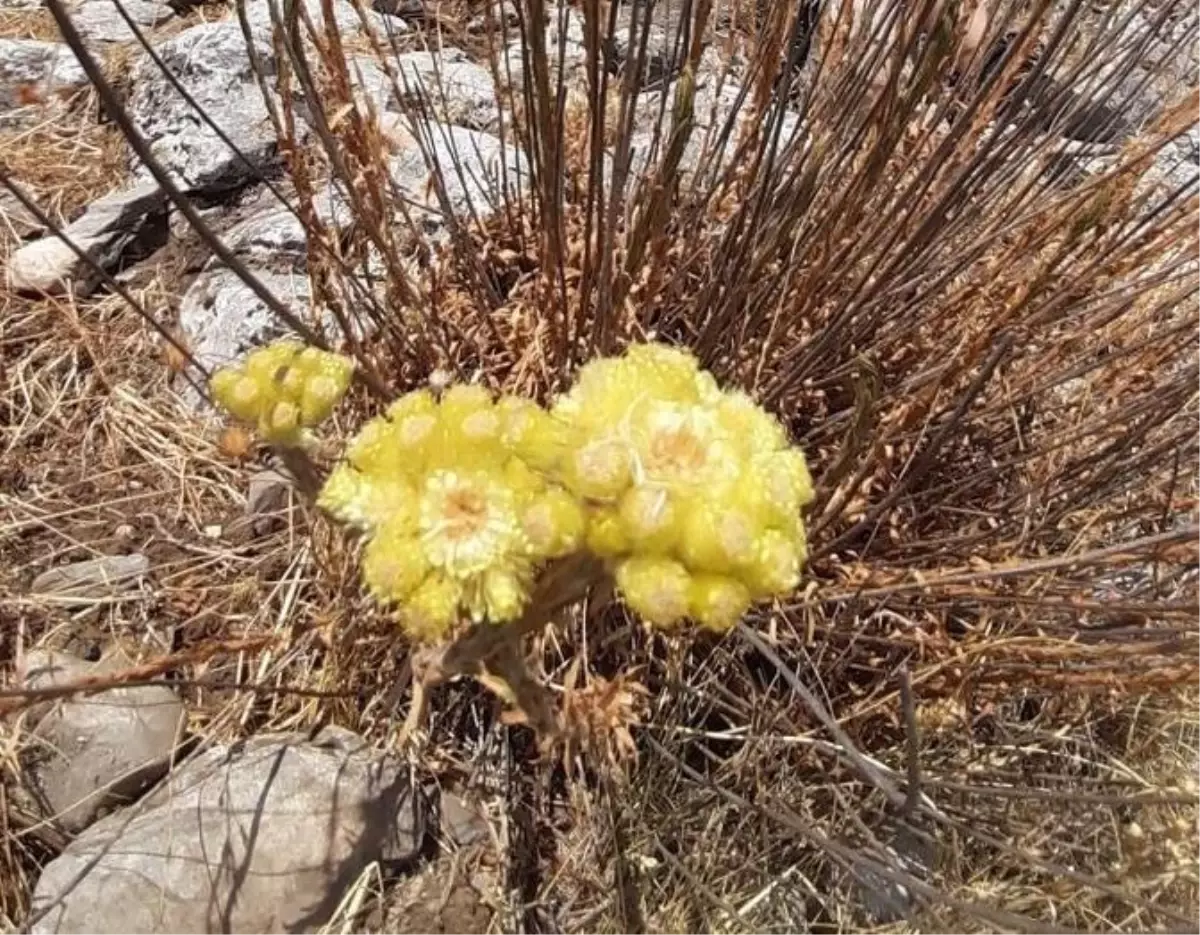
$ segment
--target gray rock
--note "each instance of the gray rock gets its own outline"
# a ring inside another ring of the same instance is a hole
[[[28,774],[46,815],[68,831],[81,831],[103,812],[128,802],[164,773],[185,725],[184,708],[175,694],[165,684],[112,689],[91,695],[69,698],[54,704],[34,725],[29,749],[32,755]],[[25,685],[29,688],[56,687],[91,676],[100,676],[128,664],[118,656],[111,656],[94,666],[61,652],[33,651],[25,659]]]
[[[257,196],[236,211],[232,225],[221,232],[222,241],[237,254],[258,267],[281,271],[303,270],[307,257],[307,235],[301,219],[270,190],[264,188]],[[338,232],[353,222],[353,213],[347,200],[332,186],[327,186],[325,193],[314,198],[316,217],[333,231]],[[281,191],[294,208],[296,204],[295,191],[285,187]],[[219,260],[212,258],[209,269],[219,266]]]
[[[257,472],[249,478],[245,507],[243,513],[233,519],[225,529],[225,537],[232,542],[248,542],[256,537],[270,534],[273,530],[286,522],[285,515],[293,486],[292,480],[285,474],[273,469],[265,469]]]
[[[0,236],[6,236],[18,240],[23,240],[31,236],[43,233],[46,227],[7,189],[0,189]]]
[[[364,31],[364,20],[370,28],[382,37],[392,33],[406,33],[410,27],[402,20],[375,12],[366,3],[363,17],[349,0],[333,0],[333,19],[342,38],[359,34]],[[247,19],[254,26],[270,29],[272,25],[271,9],[268,0],[247,0]],[[326,22],[320,0],[299,0],[295,5],[298,9],[303,7],[317,28],[323,30]],[[281,11],[284,4],[278,3]]]
[[[395,105],[394,85],[391,79],[373,56],[362,55],[353,57],[348,63],[348,72],[351,80],[356,102],[365,117],[373,107],[375,113],[380,114]]]
[[[484,843],[490,839],[490,826],[477,809],[469,805],[458,796],[444,791],[439,798],[439,827],[441,839],[463,847]]]
[[[73,93],[87,84],[87,77],[71,50],[65,44],[29,39],[0,38],[0,112],[24,105],[27,96],[39,100],[47,96]]]
[[[426,13],[424,0],[374,0],[371,7],[379,13],[394,17],[419,20],[424,18]]]
[[[110,271],[129,253],[159,246],[166,236],[166,195],[155,182],[146,182],[130,188],[114,192],[92,203],[81,216],[64,229],[65,235],[103,268]],[[21,246],[9,259],[8,282],[13,291],[52,294],[64,293],[69,288],[77,295],[88,294],[100,281],[100,277],[60,237],[49,235]]]
[[[491,7],[492,20],[497,28],[504,27],[515,30],[519,25],[519,15],[514,0],[491,0],[487,5]],[[488,25],[487,12],[481,12],[468,21],[467,30],[470,34],[480,35],[485,33]]]
[[[135,42],[136,37],[118,10],[113,0],[81,0],[71,11],[71,21],[85,38],[100,42]],[[173,17],[176,12],[166,3],[153,0],[120,0],[122,8],[144,35],[154,26],[160,25]]]
[[[31,584],[30,592],[41,599],[67,605],[84,605],[134,589],[149,571],[149,561],[145,555],[135,554],[106,556],[52,568],[38,575]]]
[[[551,83],[556,84],[561,67],[564,83],[581,87],[585,79],[586,51],[584,43],[584,25],[582,16],[574,10],[566,10],[565,32],[561,30],[558,13],[554,11],[550,13],[546,27],[546,46],[549,58]],[[499,68],[500,78],[519,87],[524,79],[524,64],[521,39],[517,37],[511,40],[502,52]],[[560,56],[559,39],[561,34],[563,42]]]
[[[604,53],[607,68],[615,74],[620,73],[628,66],[641,47],[643,32],[645,36],[644,56],[641,69],[641,86],[651,86],[676,75],[682,67],[686,52],[680,39],[682,4],[657,3],[651,10],[640,4],[623,5],[617,16],[616,28],[611,40],[605,43]],[[638,20],[632,44],[630,40],[630,25],[635,12]],[[651,22],[645,25],[648,14]]]
[[[448,46],[437,53],[417,52],[398,55],[395,59],[404,104],[426,102],[437,116],[446,123],[478,130],[490,129],[499,123],[499,114],[495,85],[488,69],[470,61],[462,50]]]
[[[178,322],[187,335],[194,354],[206,367],[223,366],[237,359],[249,350],[283,334],[287,329],[237,275],[223,266],[200,273],[190,285],[181,299]],[[299,273],[285,274],[254,270],[257,276],[271,293],[304,320],[309,320],[310,287],[307,276]]]
[[[523,154],[514,146],[502,144],[496,136],[467,129],[431,122],[421,127],[420,134],[425,140],[445,182],[446,195],[450,209],[457,218],[467,219],[473,210],[480,217],[490,214],[502,195],[502,184],[513,197],[528,180],[529,170]],[[420,148],[415,141],[400,149],[389,162],[391,175],[397,186],[419,204],[424,202],[435,215],[441,212],[441,203],[431,180],[431,173]]]
[[[276,138],[237,20],[198,24],[159,45],[158,54],[207,115],[236,145],[246,160],[240,159],[180,96],[155,63],[147,57],[139,58],[130,72],[134,89],[128,110],[149,142],[152,153],[182,186],[196,192],[213,192],[235,189],[274,166],[277,158]],[[257,27],[251,34],[264,69],[273,75],[274,62],[269,30]],[[137,177],[150,178],[149,172],[131,152],[130,167]]]
[[[32,899],[31,932],[314,932],[330,919],[348,888],[371,861],[414,856],[420,836],[404,763],[373,755],[353,733],[329,728],[311,743],[296,735],[263,735],[236,747],[214,746],[182,765],[132,812],[115,814],[93,825],[43,870]]]

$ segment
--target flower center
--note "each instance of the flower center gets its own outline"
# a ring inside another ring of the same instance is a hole
[[[461,540],[477,534],[483,529],[487,522],[487,503],[481,492],[475,489],[463,487],[452,491],[446,496],[443,506],[443,534],[450,538]]]
[[[703,441],[691,426],[685,424],[658,431],[652,435],[649,446],[647,468],[656,475],[675,477],[681,477],[698,473],[706,461],[706,450]]]
[[[439,471],[428,477],[421,502],[419,522],[421,539],[431,563],[452,577],[463,578],[479,573],[494,563],[504,561],[520,534],[512,493],[507,488],[482,474],[463,475],[453,471]]]

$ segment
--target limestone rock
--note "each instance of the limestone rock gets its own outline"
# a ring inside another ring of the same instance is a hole
[[[136,42],[136,37],[112,0],[80,0],[71,11],[72,22],[83,37],[99,42]],[[151,0],[120,0],[122,8],[143,34],[147,36],[150,29],[163,23],[175,16],[175,12],[168,3]]]
[[[184,727],[184,708],[175,693],[164,684],[113,689],[88,696],[81,695],[56,702],[37,721],[32,734],[29,776],[46,814],[67,831],[77,831],[89,825],[103,811],[128,802],[164,773]],[[26,655],[24,675],[26,688],[53,687],[111,671],[127,663],[117,654],[92,665],[62,652],[34,651]]]
[[[298,216],[295,191],[288,187],[276,188],[290,203],[290,207],[273,192],[265,188],[238,208],[226,213],[224,220],[232,220],[232,224],[221,233],[222,241],[236,254],[258,268],[282,272],[304,269],[307,257],[307,235],[303,224]],[[350,203],[331,185],[313,198],[316,217],[335,234],[352,223],[353,215]],[[219,261],[214,257],[208,265],[210,269],[219,266]]]
[[[114,814],[92,826],[45,868],[33,894],[31,932],[259,932],[266,933],[315,931],[329,921],[348,888],[371,861],[413,857],[422,836],[404,764],[373,755],[354,734],[335,728],[323,731],[313,743],[297,735],[262,735],[235,747],[214,745],[178,768],[132,812]]]
[[[446,47],[435,53],[415,52],[398,55],[395,62],[405,103],[425,101],[433,112],[447,123],[478,130],[490,129],[498,123],[499,117],[495,86],[490,72],[487,68],[469,61],[465,53],[458,48]]]
[[[31,593],[41,599],[65,605],[87,605],[99,599],[116,595],[136,587],[138,583],[149,571],[149,561],[143,554],[105,556],[51,568],[36,577],[31,586]]]
[[[516,7],[515,0],[490,0],[486,5],[491,7],[491,19],[497,28],[503,27],[510,29],[519,28],[519,15]],[[468,22],[467,27],[468,32],[475,35],[485,34],[488,26],[488,16],[486,11],[477,14]]]
[[[583,90],[585,78],[586,50],[584,43],[584,20],[576,10],[566,9],[564,30],[557,11],[551,12],[546,22],[546,47],[549,53],[550,81],[552,85],[558,82],[560,67],[564,81],[569,85]],[[524,79],[524,60],[520,38],[514,36],[502,52],[499,71],[502,80],[519,87]],[[560,55],[560,35],[562,46]]]
[[[87,84],[87,78],[73,53],[65,44],[31,39],[0,38],[0,112],[40,100],[48,96],[73,93]]]
[[[282,334],[286,328],[244,282],[233,271],[220,267],[202,273],[191,283],[181,299],[178,322],[188,337],[191,350],[206,367],[221,366],[236,360],[247,351]],[[301,318],[307,320],[310,295],[308,277],[301,273],[284,274],[255,270],[256,275],[271,293]]]
[[[201,192],[217,192],[235,189],[273,167],[277,158],[276,136],[249,57],[240,24],[236,20],[198,24],[159,45],[156,52],[214,124],[222,130],[241,152],[240,158],[176,91],[157,65],[147,56],[138,59],[131,70],[134,92],[129,100],[128,111],[150,144],[151,153],[185,189]],[[274,62],[269,29],[260,26],[252,31],[255,49],[268,76],[273,74]],[[136,177],[152,177],[132,152],[128,163]]]
[[[422,20],[426,15],[424,0],[374,0],[372,7],[375,11],[389,16],[415,20]]]
[[[92,203],[81,216],[64,229],[68,238],[103,268],[110,271],[130,253],[137,252],[143,255],[166,240],[166,196],[156,183],[146,182],[130,188],[118,190]],[[77,295],[89,293],[101,280],[94,269],[80,258],[65,242],[53,234],[21,246],[10,258],[8,273],[9,286],[15,291],[53,294],[65,292],[70,286]]]
[[[362,33],[365,24],[382,38],[391,33],[406,33],[409,28],[405,22],[392,16],[384,16],[372,10],[369,4],[364,4],[364,15],[360,15],[354,5],[348,0],[333,0],[333,19],[339,33],[344,38]],[[247,19],[253,26],[271,29],[272,23],[269,0],[247,0]],[[297,8],[304,7],[308,15],[319,30],[324,30],[326,22],[321,0],[300,0],[295,4]]]
[[[473,212],[482,217],[489,214],[500,199],[503,185],[514,196],[529,179],[529,170],[523,154],[514,146],[502,144],[496,136],[463,128],[431,122],[420,127],[420,133],[428,145],[445,181],[446,197],[450,209],[456,217],[467,219]],[[421,150],[414,142],[401,150],[388,162],[392,177],[398,186],[417,202],[427,204],[432,212],[439,214],[442,206]]]

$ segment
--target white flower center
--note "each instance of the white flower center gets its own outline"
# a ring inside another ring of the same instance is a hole
[[[419,529],[422,542],[431,564],[453,577],[462,579],[479,573],[504,560],[512,551],[520,534],[511,491],[481,473],[467,474],[451,471],[438,471],[428,477],[420,504]]]

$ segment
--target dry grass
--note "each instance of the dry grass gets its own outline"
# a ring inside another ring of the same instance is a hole
[[[312,225],[310,266],[321,302],[373,329],[356,351],[381,384],[406,388],[438,369],[544,395],[560,387],[580,360],[648,334],[691,346],[722,376],[767,400],[809,452],[819,487],[807,588],[793,601],[762,609],[725,640],[653,636],[611,606],[593,606],[531,640],[530,653],[556,691],[631,675],[648,690],[633,764],[615,769],[595,746],[568,757],[541,755],[528,729],[505,725],[491,696],[467,683],[436,689],[426,742],[409,752],[423,773],[469,789],[492,805],[500,838],[495,927],[575,930],[1148,930],[1195,925],[1197,898],[1196,282],[1196,182],[1175,189],[1152,171],[1149,156],[1196,120],[1194,97],[1158,118],[1082,183],[1063,183],[1051,123],[1069,123],[1072,108],[1034,103],[1002,132],[1004,108],[1023,97],[1021,57],[1007,59],[997,80],[948,88],[927,80],[953,60],[978,79],[982,55],[951,22],[947,41],[908,49],[827,32],[791,99],[807,116],[808,136],[789,136],[771,103],[793,74],[751,76],[746,123],[726,128],[738,158],[686,174],[670,114],[706,123],[683,85],[668,102],[655,157],[609,209],[593,139],[624,147],[637,95],[619,76],[559,109],[549,61],[534,56],[534,79],[504,134],[524,142],[534,169],[529,188],[492,217],[457,228],[436,267],[408,262],[414,238],[369,114],[346,113],[324,145],[291,148],[301,213],[326,172],[337,175],[361,223],[346,239]],[[64,559],[140,549],[153,558],[153,579],[136,595],[74,615],[19,597],[5,605],[0,659],[44,643],[118,643],[181,682],[195,734],[216,740],[333,721],[389,747],[404,716],[411,678],[408,645],[357,591],[353,543],[294,502],[265,535],[244,536],[238,516],[252,468],[219,451],[214,423],[181,411],[141,318],[115,300],[33,301],[4,296],[0,589],[20,596],[36,572]],[[986,32],[990,41],[1015,22],[1051,61],[1084,63],[1073,84],[1105,83],[1086,63],[1121,64],[1142,54],[1114,20],[1056,38],[1050,10],[1000,5]],[[12,823],[0,856],[0,910],[19,925],[32,876],[53,845]],[[32,157],[15,172],[41,196],[73,207],[103,187],[103,172],[62,194],[66,172],[38,175]],[[333,114],[351,99],[336,36],[319,43],[321,106]],[[738,34],[755,62],[783,61],[786,9]],[[171,268],[143,281],[139,297],[152,313],[170,305]],[[904,886],[913,904],[889,924],[865,903]],[[380,295],[364,295],[353,273],[371,255],[388,270]],[[373,401],[364,391],[332,433],[324,458]],[[19,737],[8,734],[5,765],[15,777]],[[277,78],[282,90],[302,92],[286,67]],[[599,22],[588,46],[598,62]]]
[[[41,9],[0,9],[0,38],[35,39],[55,42],[59,37],[59,32],[55,22],[49,11]]]

